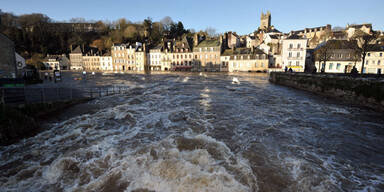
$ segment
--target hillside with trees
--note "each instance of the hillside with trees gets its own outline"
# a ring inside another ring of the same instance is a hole
[[[159,44],[162,38],[181,38],[184,34],[191,35],[191,30],[186,30],[182,22],[174,22],[170,17],[166,17],[159,21],[153,21],[150,17],[141,22],[132,22],[123,18],[116,21],[109,22],[101,21],[87,21],[82,18],[74,18],[67,22],[58,22],[54,21],[46,15],[38,13],[21,15],[17,16],[11,13],[0,13],[0,32],[6,35],[15,42],[15,47],[17,52],[27,59],[27,64],[38,65],[45,56],[49,54],[69,54],[72,46],[80,45],[96,47],[101,51],[107,50],[115,43],[125,43],[144,42],[151,47]],[[90,24],[92,25],[92,29],[84,28],[73,30],[73,25],[77,24],[80,26]]]

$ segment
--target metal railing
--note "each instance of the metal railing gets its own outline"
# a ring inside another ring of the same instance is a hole
[[[130,87],[122,86],[116,86],[112,87],[96,87],[74,88],[63,87],[47,88],[32,88],[26,87],[4,88],[0,88],[0,104],[15,104],[38,103],[43,103],[61,101],[68,101],[76,99],[89,98],[95,98],[107,96],[117,94],[122,94],[127,93]]]

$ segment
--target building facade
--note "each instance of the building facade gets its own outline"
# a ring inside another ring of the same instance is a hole
[[[360,55],[356,55],[355,49],[353,47],[357,47],[356,41],[340,40],[329,40],[324,44],[318,46],[328,46],[329,48],[328,54],[330,55],[327,61],[324,64],[324,61],[316,61],[315,66],[320,73],[323,68],[325,73],[350,73],[354,65],[360,73],[361,65],[361,59]]]
[[[100,56],[100,67],[102,71],[113,71],[112,56],[110,54],[106,54],[102,56]]]
[[[375,47],[367,53],[364,67],[365,69],[364,73],[375,74],[383,74],[384,72],[384,46],[377,45],[376,47]]]
[[[223,53],[221,57],[223,60],[222,62],[223,66],[227,66],[229,72],[267,72],[269,63],[268,55],[261,50],[256,48],[238,48],[234,49],[226,49]]]
[[[75,49],[71,50],[71,53],[69,54],[70,60],[70,70],[83,70],[83,52],[81,47],[79,46],[78,45]]]
[[[193,48],[193,59],[196,71],[220,71],[221,61],[220,62],[221,46],[221,42],[218,40],[214,39],[210,39],[208,40],[204,40],[198,43],[198,45]]]
[[[287,69],[291,69],[296,72],[304,72],[306,58],[307,40],[308,39],[302,38],[294,34],[286,38],[286,39],[282,40],[282,65],[283,69],[287,67]]]

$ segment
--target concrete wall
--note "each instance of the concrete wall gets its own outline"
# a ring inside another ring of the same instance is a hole
[[[373,76],[366,76],[362,78],[353,78],[349,76],[325,74],[316,74],[294,73],[271,72],[270,74],[269,81],[276,84],[287,86],[312,92],[321,95],[337,99],[355,105],[360,105],[383,111],[384,111],[384,83],[383,78],[376,78]]]

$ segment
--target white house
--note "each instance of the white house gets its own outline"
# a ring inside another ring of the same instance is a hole
[[[294,34],[295,35],[291,35],[282,41],[282,66],[284,70],[286,66],[287,68],[288,69],[292,68],[291,69],[296,72],[304,72],[306,56],[307,43],[307,39],[306,38],[302,38]]]
[[[112,58],[112,56],[108,55],[103,55],[105,56],[100,56],[100,66],[102,71],[113,71]]]
[[[147,60],[147,64],[149,67],[151,71],[160,71],[165,70],[162,60],[163,60],[163,54],[161,50],[162,50],[162,45],[159,45],[149,50],[149,52]]]

